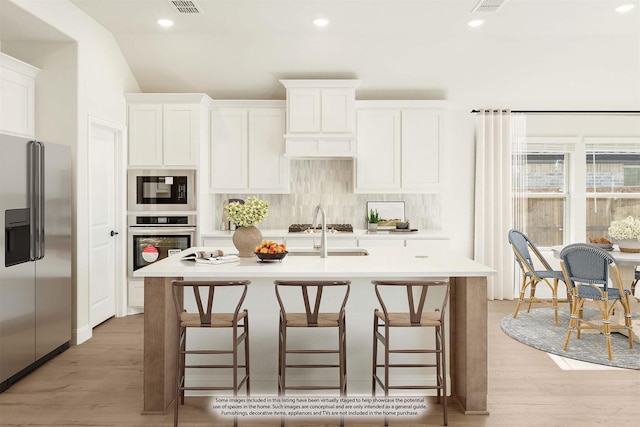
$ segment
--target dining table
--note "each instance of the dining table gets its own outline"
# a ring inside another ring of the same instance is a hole
[[[619,271],[622,283],[625,289],[631,289],[631,285],[635,277],[635,272],[638,265],[640,265],[640,253],[626,252],[620,251],[617,245],[613,245],[613,250],[606,251],[612,256]],[[640,291],[635,295],[631,295],[630,302],[630,306],[631,312],[640,313]],[[634,342],[640,342],[640,319],[636,318],[632,320],[632,330]],[[620,310],[615,310],[611,319],[612,323],[624,324],[624,313]],[[552,246],[551,249],[555,258],[560,258],[560,253],[565,246],[560,245],[558,246]],[[617,331],[627,336],[628,332],[625,328]]]

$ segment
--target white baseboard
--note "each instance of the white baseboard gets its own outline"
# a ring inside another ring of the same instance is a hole
[[[80,328],[72,330],[72,345],[79,345],[92,338],[92,329],[88,323]]]
[[[133,307],[129,306],[127,309],[127,315],[131,315],[140,314],[144,313],[144,308],[142,307]]]

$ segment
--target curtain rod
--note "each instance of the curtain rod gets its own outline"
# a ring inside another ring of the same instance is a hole
[[[510,110],[513,113],[543,114],[624,114],[635,115],[640,114],[640,110]],[[479,113],[481,110],[474,109],[470,113]],[[509,110],[502,110],[501,110],[503,113]],[[492,111],[498,111],[497,109]]]

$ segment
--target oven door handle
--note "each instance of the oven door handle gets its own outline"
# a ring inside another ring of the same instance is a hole
[[[130,234],[135,235],[143,235],[147,234],[162,235],[169,235],[179,233],[195,233],[196,229],[193,227],[177,228],[171,227],[130,227],[129,230]]]

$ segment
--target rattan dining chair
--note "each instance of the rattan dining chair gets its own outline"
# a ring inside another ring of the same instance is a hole
[[[624,289],[617,266],[612,256],[608,253],[595,245],[584,243],[577,243],[565,247],[560,254],[563,273],[566,281],[573,289],[573,300],[571,306],[571,318],[563,350],[567,350],[573,330],[580,340],[582,330],[595,329],[605,335],[609,361],[613,358],[611,343],[611,330],[620,329],[627,329],[629,337],[629,348],[633,348],[633,337],[629,296],[630,291]],[[585,319],[582,314],[583,307],[586,301],[594,301],[600,315],[599,319]],[[610,320],[614,309],[619,305],[624,312],[625,325],[612,325]]]
[[[634,297],[635,296],[635,292],[636,286],[638,282],[640,279],[640,271],[636,270],[633,282],[631,284],[631,293]]]
[[[533,303],[551,303],[554,310],[555,325],[558,326],[558,302],[571,302],[571,296],[570,288],[565,281],[562,271],[558,270],[553,270],[536,246],[525,234],[518,230],[513,229],[508,232],[508,240],[512,247],[517,262],[521,270],[522,276],[522,280],[520,288],[519,297],[514,313],[513,318],[517,317],[520,307],[522,303],[528,303],[528,307],[527,312],[529,312]],[[551,301],[536,297],[536,287],[539,282],[544,282],[550,289],[552,294]],[[560,280],[565,284],[567,293],[567,298],[562,300],[558,300],[558,288]],[[531,255],[532,252],[543,268],[538,270],[534,265],[534,261]],[[524,297],[528,287],[529,289],[529,297]]]

